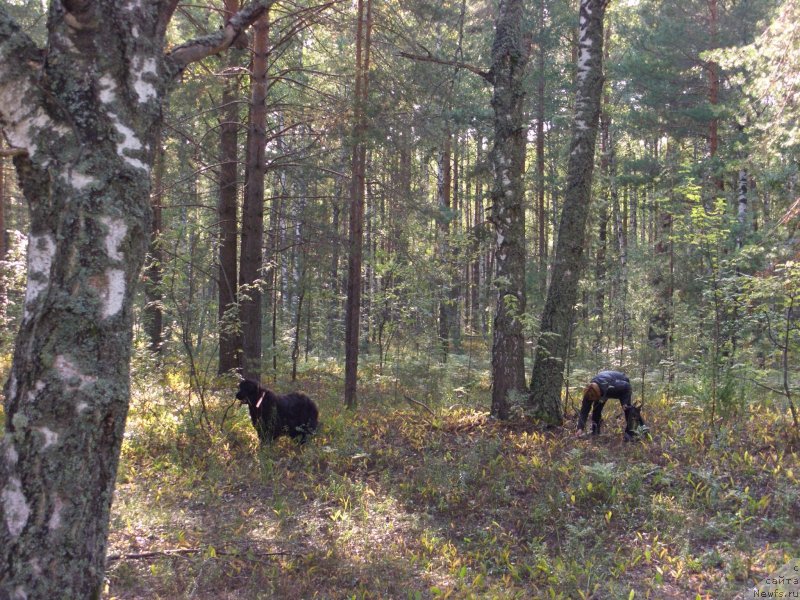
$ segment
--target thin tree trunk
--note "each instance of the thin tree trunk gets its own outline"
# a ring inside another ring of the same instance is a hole
[[[600,163],[602,182],[602,197],[599,203],[598,234],[598,242],[595,260],[595,297],[594,316],[596,320],[595,327],[595,337],[592,349],[597,359],[602,351],[603,340],[605,333],[605,309],[607,280],[608,219],[609,220],[608,210],[611,199],[613,182],[612,177],[613,149],[611,135],[611,118],[608,112],[609,106],[609,96],[605,93],[600,118],[600,140],[601,150]],[[604,60],[608,60],[608,49],[610,34],[610,27],[605,30]]]
[[[300,334],[303,305],[306,291],[305,280],[305,268],[297,281],[298,289],[298,299],[296,305],[296,316],[294,326],[294,336],[291,355],[292,359],[292,371],[291,380],[296,382],[297,374],[297,365],[300,353]]]
[[[538,63],[536,119],[536,161],[537,207],[538,235],[539,281],[542,294],[544,294],[547,284],[548,242],[547,237],[547,217],[545,201],[545,137],[544,128],[546,91],[545,62],[546,45],[540,41],[538,45]],[[545,0],[540,0],[539,32],[542,37],[544,32],[546,4]]]
[[[452,200],[451,213],[452,217],[449,235],[451,239],[450,248],[451,273],[455,281],[451,281],[449,310],[450,314],[450,334],[453,350],[457,352],[461,352],[462,336],[462,330],[461,309],[464,304],[462,294],[465,285],[457,276],[461,250],[458,243],[453,243],[452,238],[458,238],[462,229],[461,215],[462,211],[462,195],[460,189],[461,182],[460,169],[459,135],[455,134],[452,155],[453,159]]]
[[[737,248],[741,250],[744,244],[744,240],[747,234],[747,217],[748,195],[748,172],[746,168],[741,168],[738,173],[737,188],[737,195],[738,205],[737,214],[738,228],[736,244],[737,242]]]
[[[622,206],[620,208],[619,195],[614,187],[612,191],[612,202],[616,235],[616,247],[619,264],[616,271],[615,284],[616,295],[614,304],[618,307],[618,329],[619,333],[617,345],[618,352],[617,359],[618,366],[623,363],[626,338],[627,314],[627,250],[628,192],[627,187],[624,193]]]
[[[482,180],[478,178],[475,185],[475,196],[473,226],[474,237],[472,243],[474,251],[472,267],[472,298],[471,302],[472,310],[472,327],[474,332],[482,331],[482,304],[481,300],[482,294],[482,273],[483,257],[480,251],[482,247],[481,237],[477,235],[483,229],[483,193]],[[483,138],[478,136],[476,147],[476,164],[480,164],[482,160]]]
[[[437,255],[440,279],[438,337],[443,360],[446,362],[450,351],[452,320],[451,296],[452,282],[450,246],[451,194],[451,134],[446,132],[443,146],[439,154],[437,174],[437,204],[439,209],[438,222]]]
[[[652,314],[650,316],[648,328],[648,344],[661,354],[661,358],[669,357],[670,349],[670,334],[672,326],[672,275],[672,244],[671,240],[672,220],[670,205],[659,205],[655,216],[654,243],[653,252],[654,264],[649,273],[649,282],[655,294]],[[667,164],[671,166],[670,172],[674,173],[677,166],[677,144],[667,145],[666,154]]]
[[[162,133],[158,133],[153,173],[153,192],[151,200],[152,216],[149,250],[144,275],[145,308],[143,317],[144,327],[149,341],[147,346],[151,352],[161,353],[163,344],[163,294],[161,289],[163,269],[163,253],[161,247],[162,213],[164,196],[163,191],[163,180],[165,153],[162,140]]]
[[[366,167],[366,102],[368,98],[368,79],[371,33],[371,0],[358,0],[357,9],[356,40],[356,70],[354,102],[354,141],[352,155],[352,173],[349,224],[349,251],[346,307],[345,314],[345,405],[351,409],[357,407],[357,381],[361,304],[363,236]]]
[[[328,307],[328,318],[326,338],[326,342],[329,349],[334,350],[338,352],[340,347],[336,335],[337,331],[336,324],[340,317],[340,301],[339,297],[340,293],[339,268],[340,246],[340,216],[341,188],[337,186],[337,194],[332,206],[332,229],[333,237],[331,249],[330,276],[330,303]]]
[[[8,253],[5,216],[6,194],[5,165],[5,157],[0,154],[0,261],[5,261]],[[0,272],[0,323],[5,327],[8,302],[7,291],[5,284],[5,273]],[[4,145],[2,139],[0,139],[0,150]]]
[[[723,179],[717,172],[715,161],[718,152],[719,140],[719,119],[715,116],[710,120],[708,138],[709,155],[711,160],[712,176],[713,184],[717,191],[722,191],[724,187]],[[708,95],[709,104],[715,109],[719,103],[719,91],[720,87],[719,66],[714,60],[707,61],[706,68],[709,88]],[[718,12],[718,0],[708,0],[709,14],[709,31],[711,43],[711,48],[716,48],[717,43],[719,23]]]
[[[544,423],[556,425],[563,421],[563,409],[560,396],[564,368],[570,341],[569,336],[573,310],[577,298],[578,284],[584,265],[583,253],[589,207],[595,148],[603,85],[603,21],[607,0],[581,0],[577,86],[574,120],[567,177],[567,185],[553,266],[553,274],[541,320],[540,332],[532,372],[529,401],[530,408]]]

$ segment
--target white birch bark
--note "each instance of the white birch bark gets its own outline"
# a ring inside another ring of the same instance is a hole
[[[6,427],[0,446],[0,598],[97,598],[102,585],[109,513],[129,399],[129,371],[133,299],[150,232],[149,180],[163,101],[176,74],[190,62],[226,48],[266,6],[250,5],[214,34],[164,53],[164,33],[176,2],[54,0],[49,7],[47,53],[38,47],[0,7],[0,125],[16,150],[15,169],[30,210],[28,280],[24,311],[5,394]]]

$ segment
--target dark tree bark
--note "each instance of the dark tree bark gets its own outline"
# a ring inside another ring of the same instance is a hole
[[[46,54],[0,9],[0,124],[17,153],[14,166],[30,211],[27,291],[10,376],[5,388],[5,434],[0,442],[0,598],[97,598],[101,594],[110,508],[128,405],[134,288],[145,257],[150,229],[150,177],[163,100],[174,77],[190,62],[223,50],[267,7],[257,4],[242,10],[224,29],[164,53],[164,33],[177,3],[164,1],[147,4],[67,0],[50,4]]]
[[[372,0],[358,0],[356,31],[356,64],[354,106],[354,139],[351,164],[352,168],[349,220],[349,248],[347,290],[345,314],[345,403],[348,408],[355,408],[357,404],[357,378],[361,308],[362,266],[366,164],[366,102],[368,98],[368,77],[370,54]]]
[[[150,351],[158,354],[162,353],[163,341],[163,294],[161,290],[163,270],[163,254],[161,244],[163,195],[164,151],[161,132],[159,132],[155,145],[155,152],[153,172],[153,192],[151,197],[152,217],[149,249],[144,274],[144,289],[146,301],[143,318],[145,331],[149,340],[148,345]]]
[[[501,0],[492,52],[493,99],[495,140],[490,154],[493,176],[491,220],[496,232],[495,257],[496,270],[495,283],[497,293],[492,352],[492,415],[502,419],[508,418],[509,396],[515,392],[523,395],[525,389],[523,316],[526,306],[525,279],[525,241],[523,180],[527,131],[524,110],[525,93],[523,82],[529,56],[529,51],[522,30],[524,17],[522,0]]]
[[[540,332],[532,371],[529,400],[530,409],[543,422],[553,425],[562,424],[563,412],[560,394],[565,363],[569,347],[570,327],[573,317],[573,308],[577,299],[578,284],[584,265],[584,248],[589,208],[594,159],[603,84],[603,19],[608,0],[580,0],[579,52],[577,62],[577,90],[565,195],[552,271],[552,277],[541,319]]]
[[[262,274],[264,213],[264,196],[266,129],[267,63],[269,47],[269,17],[267,12],[254,23],[253,56],[251,78],[251,95],[248,121],[245,196],[242,211],[242,231],[239,282],[242,353],[242,376],[260,382],[262,353]]]
[[[648,343],[657,352],[659,359],[668,357],[671,351],[671,333],[673,317],[672,302],[673,291],[672,278],[673,269],[672,232],[673,217],[670,209],[677,201],[670,192],[670,202],[658,203],[653,207],[653,231],[651,237],[653,244],[653,264],[648,273],[648,280],[654,295],[648,326]],[[669,172],[677,172],[677,144],[668,140],[666,150],[666,163],[670,165]],[[674,183],[669,189],[676,189]]]
[[[474,253],[472,267],[471,307],[472,311],[471,317],[472,332],[483,331],[482,324],[482,304],[481,299],[482,293],[482,272],[483,256],[479,251],[481,247],[481,237],[478,233],[482,231],[484,217],[483,208],[483,190],[481,178],[476,178],[475,189],[472,248]],[[483,140],[482,136],[478,136],[476,147],[476,164],[480,164],[482,160]]]
[[[451,160],[452,156],[452,135],[447,131],[443,146],[439,154],[437,173],[437,202],[439,210],[438,223],[437,256],[441,278],[439,300],[438,335],[442,358],[446,362],[450,350],[451,338],[451,331],[453,327],[453,308],[451,298],[451,292],[453,285],[451,267],[450,234],[452,182]]]
[[[219,351],[218,372],[222,374],[238,367],[241,348],[241,336],[238,331],[237,288],[237,251],[238,229],[237,223],[238,185],[238,146],[239,112],[237,98],[239,89],[238,77],[231,72],[239,63],[238,53],[233,51],[229,53],[228,68],[223,86],[222,103],[220,114],[220,158],[218,216],[219,237],[218,242],[218,321]],[[239,0],[225,0],[225,23],[238,11]]]
[[[547,217],[545,199],[545,136],[544,129],[546,93],[545,61],[546,46],[543,40],[539,41],[537,55],[538,63],[536,114],[536,172],[538,239],[539,278],[542,294],[545,290],[547,279],[548,247],[547,231],[546,227]],[[542,37],[545,26],[546,0],[540,0],[539,32]]]
[[[725,186],[722,177],[716,172],[717,168],[714,162],[718,152],[719,142],[719,119],[715,116],[709,121],[708,145],[712,168],[712,180],[716,191],[722,191]],[[720,88],[719,65],[712,60],[705,63],[708,81],[708,102],[715,110],[719,102],[719,92]],[[717,43],[719,23],[718,12],[718,0],[708,0],[709,16],[709,32],[712,48],[716,47]]]
[[[609,99],[607,93],[604,98],[600,119],[600,141],[601,150],[600,163],[602,183],[602,198],[599,205],[598,218],[598,241],[595,259],[595,297],[594,316],[596,320],[593,350],[596,356],[601,354],[605,332],[605,314],[607,263],[609,206],[611,202],[613,184],[612,177],[612,165],[614,158],[611,134],[611,118],[608,112]],[[606,30],[606,44],[604,48],[604,58],[608,59],[608,46],[610,30]]]

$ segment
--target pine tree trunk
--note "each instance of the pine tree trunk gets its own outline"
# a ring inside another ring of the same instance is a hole
[[[495,285],[497,294],[492,352],[492,415],[505,420],[509,413],[509,397],[516,393],[522,395],[525,389],[523,317],[526,306],[525,279],[525,256],[524,195],[523,179],[527,136],[524,108],[525,94],[523,82],[529,56],[522,34],[524,3],[520,0],[501,1],[492,51],[493,98],[495,141],[490,157],[493,172],[492,207],[491,219],[496,233],[495,255],[496,267]]]
[[[227,73],[224,83],[220,119],[220,157],[218,219],[219,232],[218,247],[218,323],[219,349],[218,372],[222,374],[238,367],[241,348],[241,337],[238,333],[237,286],[237,250],[238,228],[237,222],[238,186],[238,134],[239,126],[238,89],[238,78],[232,73]],[[225,0],[225,18],[227,22],[238,8],[238,0]],[[227,68],[232,71],[239,63],[238,53],[231,52]]]
[[[585,262],[583,255],[589,209],[594,158],[603,83],[602,65],[603,59],[603,20],[607,0],[580,0],[579,52],[577,62],[577,91],[565,196],[552,270],[553,274],[541,320],[540,331],[531,379],[529,402],[532,412],[547,424],[556,425],[563,421],[563,410],[560,395],[564,368],[570,342],[569,338],[574,306],[577,300],[578,284]]]
[[[450,351],[452,323],[453,319],[451,301],[452,280],[450,246],[451,194],[451,135],[447,131],[443,146],[439,154],[437,170],[437,203],[439,211],[437,222],[438,227],[437,248],[437,256],[440,278],[439,297],[438,337],[443,360],[446,362]]]
[[[345,403],[348,408],[355,408],[357,404],[357,377],[361,312],[362,262],[366,166],[366,123],[365,106],[368,95],[368,79],[371,33],[371,0],[358,0],[357,9],[356,38],[356,75],[354,101],[354,141],[352,153],[352,173],[349,221],[349,251],[346,306],[345,313]]]
[[[242,345],[242,373],[244,377],[260,381],[262,353],[262,281],[264,197],[266,126],[267,60],[269,49],[269,17],[266,13],[254,25],[254,53],[251,76],[251,95],[247,139],[247,172],[245,194],[242,212],[242,233],[239,284]]]

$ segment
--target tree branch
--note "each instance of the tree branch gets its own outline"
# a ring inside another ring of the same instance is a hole
[[[434,411],[429,407],[425,404],[410,397],[406,395],[404,395],[405,400],[411,404],[414,404],[423,408],[431,414],[431,415],[436,416]]]
[[[158,551],[150,551],[137,553],[117,554],[107,556],[106,561],[111,562],[119,560],[130,560],[193,554],[200,554],[206,551],[206,548],[180,548],[178,549],[170,549]],[[213,551],[216,556],[229,556],[246,557],[248,553],[258,557],[281,556],[290,556],[301,557],[305,555],[298,553],[285,551],[271,552],[252,551],[250,548],[244,551],[231,551],[217,550]]]
[[[26,149],[13,147],[11,148],[0,148],[0,157],[12,157],[24,155],[28,153]]]
[[[417,55],[402,51],[398,55],[401,57],[422,62],[429,62],[449,66],[453,66],[467,70],[479,76],[489,83],[494,85],[494,75],[489,71],[485,71],[473,65],[457,61],[441,59],[429,54],[425,55]]]
[[[169,23],[178,5],[178,0],[168,0],[163,3],[156,28],[156,34],[162,38],[164,37]]]
[[[208,56],[220,53],[230,47],[242,32],[264,14],[276,0],[258,0],[243,8],[232,17],[225,26],[215,33],[189,41],[175,48],[167,54],[166,61],[173,75],[177,75],[181,71],[189,64],[203,59]]]

